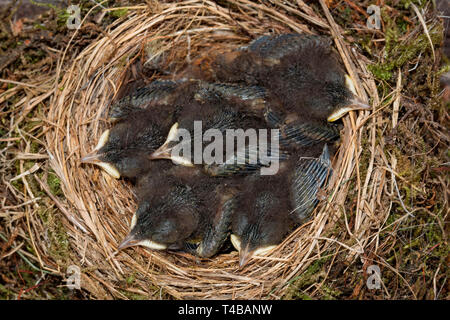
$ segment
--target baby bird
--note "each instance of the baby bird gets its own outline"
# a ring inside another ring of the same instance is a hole
[[[264,119],[268,128],[276,128],[280,129],[280,134],[281,144],[285,146],[289,145],[308,146],[321,142],[331,143],[337,140],[340,135],[340,126],[320,121],[316,121],[306,120],[304,115],[299,116],[292,113],[289,115],[277,97],[262,87],[258,86],[253,86],[217,83],[210,83],[201,81],[201,88],[196,95],[196,99],[203,102],[214,101],[214,98],[222,98],[239,106],[247,108],[246,113],[250,113],[262,119]]]
[[[182,125],[192,130],[194,121],[199,120],[205,122],[211,128],[217,128],[223,130],[227,128],[238,128],[245,119],[255,118],[260,114],[264,114],[264,90],[257,87],[244,87],[236,85],[218,84],[211,84],[203,81],[182,79],[177,81],[161,80],[139,89],[112,106],[110,117],[118,123],[113,128],[104,133],[93,153],[83,157],[82,162],[98,164],[114,177],[121,177],[134,178],[147,170],[149,164],[145,154],[151,154],[162,145],[161,135],[172,137],[174,131],[170,129],[172,124],[178,120]],[[165,144],[160,150],[161,154],[156,153],[153,158],[168,158]],[[182,162],[187,160],[181,157],[172,160]],[[258,125],[262,126],[263,120]]]
[[[275,179],[265,178],[261,178],[249,183],[252,186],[238,201],[237,207],[239,208],[233,216],[232,227],[231,241],[233,245],[239,252],[239,264],[241,268],[255,255],[264,255],[281,242],[288,232],[292,230],[294,226],[294,222],[288,214],[291,207],[285,195],[272,188],[281,188],[278,190],[286,190],[285,184]]]
[[[148,174],[141,179],[138,184],[139,207],[133,217],[131,224],[131,231],[119,246],[119,249],[140,245],[156,250],[179,250],[183,249],[202,257],[210,257],[220,250],[228,235],[231,216],[234,209],[233,201],[234,193],[227,189],[227,185],[219,185],[220,181],[207,177],[196,169],[174,166],[170,162],[162,161],[155,161],[155,165],[151,168]],[[193,242],[198,246],[192,246]]]
[[[328,149],[326,144],[319,158],[309,157],[292,158],[282,163],[278,174],[271,176],[249,176],[245,184],[246,190],[237,200],[237,208],[232,220],[232,231],[231,240],[233,245],[239,252],[239,263],[242,268],[254,255],[263,255],[271,250],[282,241],[285,237],[295,226],[303,223],[310,215],[318,201],[317,194],[320,188],[324,186],[325,181],[331,173],[331,166]],[[308,148],[309,154],[317,153],[318,148]]]
[[[102,135],[97,145],[92,152],[81,159],[81,163],[92,163],[98,165],[115,178],[124,177],[134,179],[146,172],[151,164],[147,156],[153,152],[162,145],[169,132],[171,126],[175,121],[178,110],[183,107],[178,102],[187,95],[193,96],[198,81],[190,81],[183,79],[178,81],[162,80],[157,80],[146,86],[136,90],[112,105],[110,112],[110,121],[118,123],[110,130],[106,130]]]
[[[204,98],[199,99],[197,93],[197,100],[193,100],[186,103],[178,115],[178,120],[172,127],[164,144],[150,155],[150,159],[170,159],[175,163],[187,166],[193,166],[197,164],[204,166],[205,171],[211,175],[218,176],[232,175],[237,173],[246,174],[255,170],[262,166],[264,162],[268,164],[271,157],[284,157],[283,151],[276,150],[273,154],[266,153],[268,161],[260,161],[258,150],[258,135],[260,129],[266,130],[270,128],[265,120],[236,101],[242,99],[242,95],[224,99],[217,88],[209,89],[207,93],[201,93]],[[220,139],[224,142],[217,148],[212,148],[210,144],[212,139]],[[211,151],[211,157],[214,162],[205,161],[203,156],[207,151]],[[253,132],[254,141],[244,137],[247,129],[250,136]],[[252,163],[248,160],[252,154],[256,157]],[[229,130],[234,130],[235,134],[240,137],[231,136]],[[270,150],[272,139],[267,144],[267,149]],[[271,132],[268,132],[267,137],[272,138]],[[274,135],[278,138],[277,131]],[[213,136],[210,135],[215,129]],[[198,155],[198,151],[203,152]]]
[[[168,112],[173,112],[174,106],[182,106],[186,103],[193,100],[201,102],[222,99],[243,105],[249,112],[252,110],[258,114],[263,113],[266,105],[265,100],[266,94],[265,89],[257,86],[246,86],[233,84],[217,83],[210,83],[202,80],[181,78],[177,80],[158,80],[154,81],[148,85],[134,90],[131,94],[127,95],[112,105],[109,114],[109,119],[114,122],[124,119],[129,115],[135,112],[145,109],[149,109],[155,106],[166,106]]]
[[[237,186],[232,184],[230,185],[225,184],[217,187],[214,193],[212,212],[206,214],[204,220],[203,227],[200,231],[200,238],[201,240],[195,252],[199,257],[205,258],[209,258],[215,255],[221,248],[228,238],[230,231],[232,216],[236,208],[236,196],[238,192]]]
[[[131,114],[146,109],[156,106],[160,107],[165,106],[173,105],[178,96],[179,91],[180,93],[179,87],[187,81],[186,79],[181,79],[176,81],[168,80],[158,80],[154,81],[148,85],[137,89],[113,104],[109,112],[109,120],[113,122],[125,119]]]
[[[332,48],[330,39],[320,36],[301,34],[283,34],[260,37],[247,46],[218,56],[211,64],[211,70],[212,78],[216,81],[239,83],[239,82],[263,87],[276,96],[289,114],[293,114],[303,120],[336,121],[351,110],[368,109],[370,108],[358,98],[352,79],[347,75],[339,63],[337,55]]]
[[[97,145],[92,152],[81,159],[81,163],[90,163],[98,165],[113,177],[116,178],[124,177],[134,179],[146,172],[151,164],[147,155],[157,149],[164,141],[173,120],[172,116],[163,112],[149,112],[143,110],[130,114],[127,118],[102,134]]]
[[[197,229],[200,222],[201,203],[192,188],[182,183],[178,183],[174,176],[169,174],[165,174],[170,168],[166,166],[162,166],[160,161],[157,167],[152,167],[151,173],[143,178],[144,180],[139,181],[139,203],[138,208],[132,219],[131,226],[131,231],[119,246],[119,250],[132,246],[141,245],[156,250],[170,249],[174,250],[183,248],[183,244],[188,238],[197,236],[194,233]],[[170,166],[170,162],[165,164]]]
[[[166,80],[156,80],[148,85],[135,90],[112,105],[109,114],[110,121],[117,123],[111,130],[106,130],[102,135],[97,145],[92,152],[81,159],[81,163],[92,163],[98,165],[115,178],[124,177],[133,179],[142,174],[147,170],[150,164],[147,155],[157,149],[163,142],[176,118],[176,114],[180,106],[176,103],[197,81],[190,82],[184,78],[176,81]]]

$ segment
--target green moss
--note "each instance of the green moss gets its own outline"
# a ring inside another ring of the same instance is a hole
[[[38,210],[38,214],[40,219],[43,221],[45,225],[48,225],[49,222],[48,209],[43,207],[40,207]]]
[[[52,208],[48,208],[43,204],[38,210],[38,214],[41,220],[44,224],[47,230],[47,235],[49,242],[49,253],[51,257],[57,261],[59,265],[65,265],[69,264],[70,260],[70,249],[69,238],[66,231],[59,218],[59,213],[56,209]]]
[[[40,50],[36,50],[31,53],[27,54],[24,55],[25,60],[29,63],[34,64],[38,62],[43,59],[46,55],[46,54],[43,50],[39,49]]]
[[[411,3],[415,4],[418,8],[420,8],[424,7],[427,3],[427,1],[419,0],[400,0],[399,5],[403,7],[404,9],[408,9],[411,5]]]
[[[62,10],[58,13],[57,18],[57,23],[58,27],[62,27],[67,25],[67,20],[68,20],[70,16],[69,12],[65,10]]]
[[[148,300],[149,297],[145,295],[141,295],[139,294],[133,293],[123,290],[118,290],[129,299],[132,300]]]
[[[404,214],[398,214],[393,211],[392,212],[387,219],[385,224],[387,228],[386,229],[387,232],[391,232],[395,227],[391,225],[395,222],[393,221],[395,221],[400,218]]]
[[[404,19],[398,19],[394,20],[387,12],[386,9],[382,9],[381,11],[383,22],[384,20],[386,26],[384,56],[383,62],[367,66],[369,69],[378,80],[391,80],[394,72],[405,65],[407,63],[417,58],[420,53],[431,49],[429,40],[426,34],[423,33],[412,39],[402,42],[399,40],[407,31]],[[428,30],[433,45],[437,45],[441,43],[443,34],[441,25],[437,25]]]
[[[128,285],[131,285],[135,280],[135,276],[136,275],[132,274],[126,278],[126,281]]]
[[[111,11],[110,13],[113,17],[118,18],[125,16],[128,12],[128,9],[126,8],[122,8],[124,9],[119,9]]]
[[[324,300],[335,300],[343,293],[339,290],[335,289],[334,290],[328,287],[327,285],[323,284],[320,288],[324,295]]]
[[[50,170],[48,173],[47,179],[47,183],[49,187],[52,194],[56,196],[62,196],[64,195],[62,190],[61,187],[61,181],[57,175],[55,174],[53,170]]]
[[[69,243],[68,236],[64,228],[59,220],[54,223],[53,227],[49,229],[49,237],[51,240],[51,246],[49,251],[52,256],[58,263],[62,265],[66,265],[68,261],[69,255],[69,250],[70,248]]]
[[[34,29],[47,30],[46,26],[42,24],[38,23],[35,23],[33,26]]]
[[[368,67],[369,71],[371,71],[374,76],[375,77],[381,80],[390,80],[392,77],[393,73],[389,70],[386,69],[388,68],[382,65],[369,65]]]
[[[331,259],[331,257],[325,257],[315,261],[309,266],[305,272],[289,281],[287,286],[289,286],[283,299],[291,300],[304,299],[308,300],[312,298],[304,292],[302,292],[302,288],[305,288],[311,285],[311,284],[319,282],[319,279],[325,275],[321,271],[325,263]],[[330,299],[332,298],[330,295]]]
[[[37,6],[50,8],[56,10],[60,9],[54,5],[55,4],[42,2],[37,2],[33,0],[29,0],[31,3]]]
[[[301,300],[313,300],[313,298],[305,293],[298,293],[297,296],[298,299]]]
[[[17,190],[21,192],[23,191],[24,186],[22,182],[21,183],[20,179],[15,180],[10,182],[13,187]]]
[[[0,300],[9,300],[14,298],[13,293],[7,288],[4,285],[0,284]]]

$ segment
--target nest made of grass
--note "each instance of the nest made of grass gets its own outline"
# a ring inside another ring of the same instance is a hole
[[[81,286],[97,298],[127,298],[127,292],[151,297],[158,290],[175,298],[212,299],[276,299],[283,295],[289,283],[327,250],[348,251],[350,260],[360,256],[368,244],[377,241],[378,231],[385,222],[389,211],[379,209],[379,200],[383,192],[386,161],[375,139],[376,124],[369,112],[345,116],[340,148],[333,161],[334,174],[326,195],[309,222],[295,231],[268,256],[254,259],[241,271],[238,267],[238,252],[233,252],[202,260],[185,253],[152,251],[142,248],[117,252],[117,246],[127,233],[136,204],[130,184],[112,178],[97,168],[80,165],[80,158],[92,149],[103,130],[110,125],[106,120],[111,101],[117,96],[125,75],[136,58],[151,61],[162,55],[176,72],[210,50],[230,50],[242,45],[263,34],[291,32],[331,35],[348,73],[355,81],[359,97],[375,106],[379,104],[375,83],[366,68],[367,61],[344,41],[340,27],[336,25],[324,2],[320,1],[324,18],[301,1],[289,4],[284,1],[273,1],[269,4],[240,0],[221,1],[220,5],[210,1],[187,0],[174,3],[153,2],[153,7],[143,6],[128,8],[128,15],[117,21],[104,32],[104,37],[88,46],[73,62],[68,71],[63,74],[59,65],[57,76],[61,79],[54,90],[46,121],[49,127],[45,134],[51,167],[60,179],[66,201],[56,201],[64,216],[62,223],[69,237],[72,264],[79,265],[82,271]],[[362,133],[367,137],[369,147],[365,177],[362,181],[359,169]],[[336,221],[346,221],[346,206],[350,196],[355,205],[355,224],[350,228],[347,223],[338,225]],[[36,243],[42,255],[47,251],[44,239],[37,236]],[[134,281],[124,286],[131,274]],[[340,227],[341,232],[331,232]],[[71,51],[69,45],[64,54]]]

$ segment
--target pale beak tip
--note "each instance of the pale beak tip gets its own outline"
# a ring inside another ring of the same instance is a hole
[[[247,265],[248,263],[251,259],[253,255],[253,251],[249,251],[245,249],[240,251],[239,260],[239,266],[241,270],[245,265]]]
[[[132,246],[136,245],[137,243],[132,234],[128,234],[124,239],[119,245],[118,248],[119,251]]]
[[[372,108],[371,106],[365,103],[361,102],[358,106],[360,110],[371,110]]]
[[[158,159],[158,156],[154,153],[151,154],[147,157],[151,160],[155,160]]]
[[[351,111],[363,110],[365,111],[370,110],[373,108],[371,106],[361,101],[361,99],[357,97],[355,97],[349,101],[348,105],[343,106],[339,108],[332,112],[332,114],[328,116],[327,121],[329,122],[333,122],[341,118]]]
[[[96,153],[90,153],[81,158],[81,163],[94,163],[99,161],[99,157],[100,155]]]
[[[153,160],[160,159],[170,159],[171,156],[167,149],[165,145],[164,145],[149,155],[149,159]]]
[[[241,270],[247,263],[248,263],[249,259],[250,258],[244,257],[246,258],[240,258],[239,261],[239,266]]]

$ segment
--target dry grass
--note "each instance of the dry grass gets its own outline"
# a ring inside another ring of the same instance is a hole
[[[23,108],[19,118],[11,122],[11,131],[42,101],[46,101],[43,131],[32,140],[47,150],[46,154],[33,152],[28,145],[18,157],[21,174],[14,179],[22,183],[22,193],[12,186],[13,180],[3,182],[21,203],[16,207],[3,206],[2,211],[10,220],[25,219],[26,229],[20,231],[28,236],[33,249],[28,258],[42,270],[63,275],[67,266],[74,264],[82,268],[82,288],[95,298],[126,298],[132,295],[151,297],[168,296],[179,299],[277,299],[285,295],[289,284],[325,253],[333,252],[333,261],[337,254],[344,255],[346,262],[361,261],[365,267],[373,262],[366,254],[368,249],[376,255],[380,241],[380,233],[414,214],[404,203],[398,186],[399,178],[396,155],[387,153],[380,135],[387,125],[397,127],[402,93],[402,74],[398,72],[397,85],[380,97],[374,78],[367,68],[369,61],[346,41],[343,30],[334,20],[324,0],[320,0],[320,13],[302,1],[277,1],[255,3],[245,0],[220,1],[220,5],[210,1],[187,0],[174,3],[151,1],[151,5],[128,7],[128,14],[103,31],[103,36],[89,44],[81,53],[72,59],[67,58],[71,51],[71,41],[61,55],[55,73],[28,83],[21,83],[0,95],[1,103],[22,89],[28,95],[16,103],[16,108]],[[163,55],[172,72],[176,73],[209,50],[227,50],[244,44],[270,30],[276,33],[292,32],[329,34],[333,39],[348,73],[355,79],[358,95],[373,106],[372,112],[352,113],[345,118],[340,147],[333,163],[335,174],[327,191],[327,197],[317,208],[311,221],[294,232],[268,256],[256,259],[239,271],[237,252],[222,254],[211,259],[200,260],[188,254],[150,251],[142,248],[117,252],[117,246],[126,234],[136,205],[131,186],[124,181],[115,180],[96,168],[80,165],[79,159],[93,148],[102,131],[109,125],[105,115],[136,60],[151,60]],[[42,219],[43,212],[51,220],[57,208],[61,213],[56,222],[64,235],[64,250],[57,256]],[[56,196],[48,184],[48,172],[43,176],[35,173],[43,169],[46,173],[50,170],[58,177],[63,196]],[[387,223],[393,203],[400,203],[406,213],[396,221]],[[39,204],[38,192],[52,199],[48,209]],[[23,167],[28,159],[43,160],[30,168]],[[31,175],[37,182],[39,192],[28,182]]]

